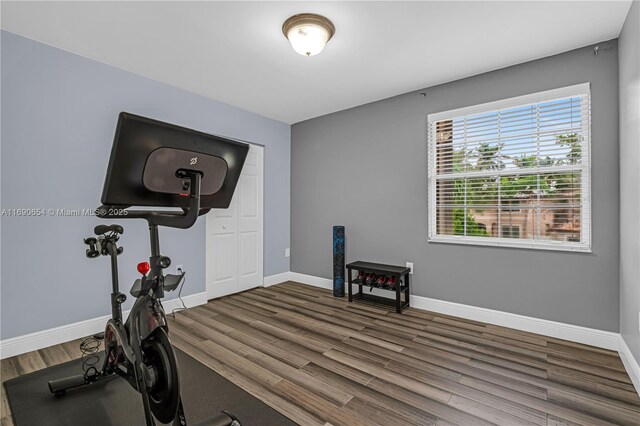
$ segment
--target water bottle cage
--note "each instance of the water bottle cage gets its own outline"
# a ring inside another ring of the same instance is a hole
[[[152,290],[155,286],[157,279],[145,277],[141,279],[137,279],[134,283],[130,291],[130,293],[132,296],[137,298],[143,295],[148,294],[150,290]]]
[[[161,286],[164,291],[172,291],[176,290],[184,278],[185,273],[177,275],[171,274],[167,274],[164,276],[153,278],[144,277],[135,281],[130,291],[131,295],[136,298],[141,296],[156,288],[156,286]]]

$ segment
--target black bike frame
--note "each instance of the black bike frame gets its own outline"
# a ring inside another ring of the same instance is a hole
[[[127,210],[127,216],[101,214],[100,218],[139,218],[147,220],[149,226],[151,255],[149,259],[150,269],[147,276],[154,281],[154,285],[148,293],[142,295],[136,299],[129,315],[125,329],[128,333],[127,341],[134,355],[134,377],[129,378],[135,380],[135,387],[141,394],[148,426],[153,426],[154,422],[150,407],[143,369],[141,344],[158,326],[168,329],[165,313],[160,300],[164,295],[164,279],[160,263],[161,259],[158,226],[162,225],[183,228],[189,228],[194,224],[200,214],[206,213],[210,209],[200,209],[200,197],[201,173],[185,171],[183,176],[190,180],[189,208],[182,209],[184,213],[135,210]],[[112,319],[120,325],[123,321],[121,305],[124,301],[119,290],[117,259],[117,247],[114,242],[108,242],[107,248],[111,258],[112,280]],[[176,424],[186,424],[181,401],[177,416],[175,420]],[[98,212],[118,211],[102,206]]]
[[[110,257],[111,272],[112,278],[112,291],[111,295],[112,313],[112,319],[121,323],[123,318],[121,304],[123,303],[118,299],[122,296],[119,289],[118,268],[117,258],[118,254],[118,249],[115,242],[109,241],[107,243],[107,251]]]

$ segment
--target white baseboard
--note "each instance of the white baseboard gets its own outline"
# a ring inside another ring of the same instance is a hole
[[[411,295],[411,306],[420,309],[473,320],[543,335],[611,350],[617,351],[619,347],[619,340],[620,334],[612,332],[595,329],[532,317],[484,308],[467,305],[419,296]]]
[[[187,308],[190,308],[206,304],[208,301],[206,292],[198,293],[182,297],[182,300]],[[183,308],[183,305],[180,299],[175,299],[167,300],[163,300],[162,302],[164,309],[167,314],[171,313],[174,309],[179,308]]]
[[[111,317],[107,315],[79,322],[11,338],[0,341],[0,359],[6,358],[84,337],[103,331],[106,321]],[[207,303],[206,292],[181,297],[187,307],[193,307]],[[166,300],[162,302],[165,310],[168,314],[175,308],[183,307],[179,299]],[[126,318],[129,312],[127,311],[123,313]]]
[[[619,345],[618,352],[625,367],[625,368],[631,379],[639,396],[640,396],[640,366],[634,357],[622,336],[620,336],[619,341]]]
[[[289,281],[293,281],[318,287],[328,289],[332,289],[333,285],[332,280],[304,274],[289,271],[282,273],[265,277],[263,278],[263,287],[267,287]]]
[[[294,272],[290,272],[290,276],[289,280],[322,288],[327,289],[333,289],[333,280],[309,275]]]
[[[285,272],[278,274],[264,277],[263,280],[263,287],[268,287],[277,284],[292,280],[291,279],[291,272]]]

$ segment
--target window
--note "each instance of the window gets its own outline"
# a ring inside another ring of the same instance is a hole
[[[429,241],[564,250],[590,251],[590,104],[589,83],[578,85],[465,108],[428,115],[428,153]]]
[[[502,237],[507,238],[520,238],[520,227],[518,226],[503,225],[502,228],[501,233],[502,231]]]

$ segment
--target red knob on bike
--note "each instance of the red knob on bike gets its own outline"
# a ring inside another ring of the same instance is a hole
[[[137,265],[137,269],[141,274],[145,275],[149,272],[150,268],[150,266],[149,262],[144,261],[146,262],[141,262]]]

